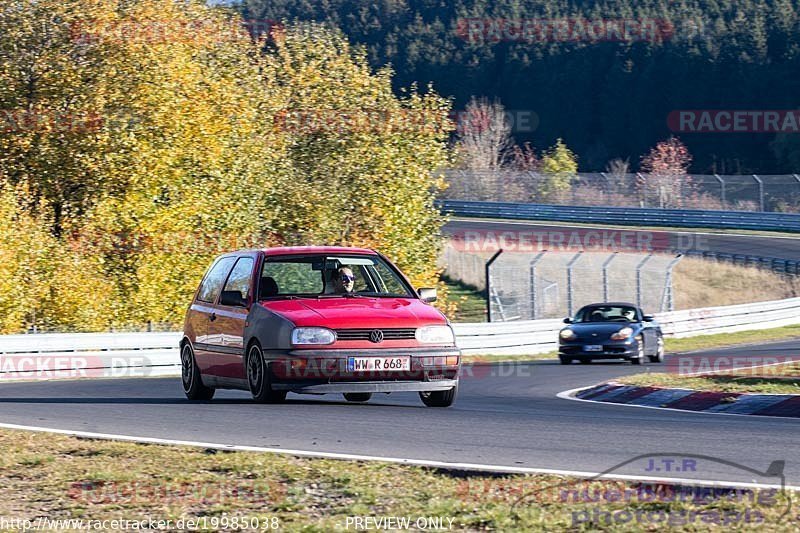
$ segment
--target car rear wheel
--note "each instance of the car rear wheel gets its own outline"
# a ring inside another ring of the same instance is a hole
[[[276,391],[271,388],[271,375],[269,368],[264,359],[260,346],[257,344],[253,344],[248,351],[247,366],[247,373],[248,383],[252,397],[256,402],[263,403],[279,403],[285,400],[287,393],[286,391]]]
[[[572,364],[572,358],[564,356],[559,356],[560,363],[563,365],[568,365]]]
[[[346,400],[350,402],[366,402],[370,400],[372,395],[371,393],[344,393],[343,395]]]
[[[657,349],[655,355],[649,357],[650,361],[654,363],[658,363],[663,362],[665,353],[665,349],[664,344],[663,337],[658,337],[657,344]]]
[[[418,392],[423,403],[428,407],[450,407],[454,402],[457,395],[458,387],[457,386],[445,391]]]
[[[192,347],[187,341],[182,348],[181,353],[182,384],[185,395],[190,400],[211,400],[215,394],[215,389],[203,385],[199,368],[196,363]]]

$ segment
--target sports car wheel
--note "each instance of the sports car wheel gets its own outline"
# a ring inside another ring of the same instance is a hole
[[[458,387],[457,386],[445,391],[419,392],[420,400],[428,407],[450,407],[454,402],[457,395]]]
[[[214,397],[215,389],[203,385],[199,369],[196,363],[192,347],[187,341],[184,345],[181,351],[181,372],[183,389],[186,396],[189,400],[209,400]]]
[[[287,393],[286,391],[276,391],[271,389],[271,376],[268,365],[265,363],[261,349],[258,344],[253,344],[248,351],[247,366],[247,375],[248,383],[252,397],[256,402],[263,403],[279,403],[285,400]]]
[[[659,363],[664,361],[665,349],[664,344],[663,337],[658,337],[657,346],[657,350],[655,355],[649,357],[650,361],[654,363]]]
[[[560,363],[563,365],[568,365],[572,364],[572,358],[563,356],[559,356]]]
[[[645,355],[645,349],[644,342],[642,337],[637,337],[637,343],[638,349],[637,356],[630,360],[631,364],[637,365],[641,365],[644,361]]]

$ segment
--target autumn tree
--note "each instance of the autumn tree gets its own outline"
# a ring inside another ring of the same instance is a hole
[[[0,107],[7,127],[0,128],[0,185],[15,192],[10,220],[29,220],[18,228],[36,228],[69,254],[42,254],[52,271],[37,282],[41,319],[52,328],[95,329],[154,321],[178,324],[188,300],[214,254],[241,247],[318,243],[365,245],[383,250],[406,269],[417,284],[434,283],[442,219],[433,202],[442,182],[430,174],[448,163],[446,145],[449,103],[428,89],[397,98],[391,90],[391,70],[374,72],[342,36],[319,27],[299,27],[253,39],[236,13],[197,2],[154,0],[121,3],[110,0],[29,2],[14,0],[4,3],[0,24]],[[86,285],[103,294],[84,313],[57,287],[74,288]],[[12,250],[26,242],[9,222],[7,248]],[[324,118],[309,129],[309,113]],[[329,128],[331,113],[340,120]]]
[[[688,173],[688,169],[692,159],[685,145],[677,137],[671,137],[665,141],[661,141],[646,155],[641,158],[641,169],[644,174],[638,186],[646,196],[655,194],[657,198],[657,206],[663,208],[682,207],[685,198],[693,192],[692,180]]]

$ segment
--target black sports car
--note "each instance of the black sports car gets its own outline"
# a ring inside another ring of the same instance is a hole
[[[641,364],[647,356],[651,362],[662,362],[664,357],[664,344],[662,331],[652,316],[643,314],[642,310],[633,304],[621,302],[589,304],[579,310],[573,318],[567,318],[563,320],[568,325],[559,332],[559,358],[562,364],[571,364],[574,359],[586,364],[595,359],[620,359],[627,360],[634,364]]]

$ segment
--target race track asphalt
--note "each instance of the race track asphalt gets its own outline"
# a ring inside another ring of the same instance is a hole
[[[649,364],[641,368],[615,362],[565,366],[550,361],[474,368],[475,377],[463,377],[458,402],[450,409],[424,408],[415,393],[376,396],[367,404],[348,404],[339,396],[289,396],[287,403],[279,405],[254,404],[247,393],[221,390],[213,401],[193,403],[184,398],[178,378],[152,378],[0,383],[0,422],[67,430],[216,443],[435,461],[473,463],[507,467],[525,467],[587,472],[611,471],[622,474],[643,475],[641,461],[615,470],[615,466],[639,455],[660,453],[708,455],[764,472],[774,460],[786,460],[786,483],[800,486],[800,462],[797,457],[800,441],[800,419],[704,414],[581,402],[558,398],[557,393],[633,372],[664,370],[669,365]],[[775,483],[775,479],[761,479],[749,472],[709,460],[699,463],[696,471],[660,472],[658,476],[724,481]],[[782,356],[799,353],[800,340],[715,351],[714,354]]]

